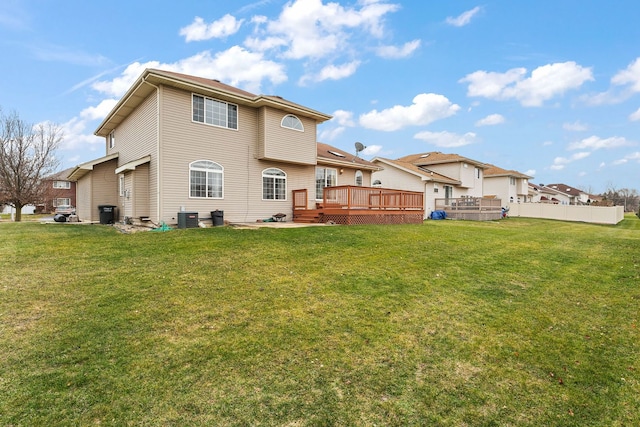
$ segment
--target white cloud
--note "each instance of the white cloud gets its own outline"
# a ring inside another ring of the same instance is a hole
[[[183,73],[198,76],[214,78],[234,86],[241,87],[252,92],[259,92],[263,80],[267,80],[274,84],[283,83],[287,78],[283,65],[266,59],[259,53],[250,52],[240,46],[234,46],[225,51],[220,51],[213,57],[209,51],[205,51],[173,63],[161,63],[157,61],[152,61],[145,63],[136,62],[131,64],[123,71],[121,75],[109,81],[98,81],[91,86],[96,90],[114,97],[121,97],[146,68],[154,68]]]
[[[352,62],[338,66],[332,64],[327,66],[326,66],[315,75],[306,75],[302,77],[299,82],[302,85],[306,84],[309,80],[316,82],[327,80],[339,80],[350,76],[354,74],[361,62],[357,61],[352,61]]]
[[[564,123],[563,125],[563,129],[569,131],[584,131],[588,130],[588,126],[578,120],[578,121],[571,123]]]
[[[353,112],[342,110],[337,110],[332,114],[333,118],[329,121],[331,122],[336,121],[340,126],[345,126],[352,127],[356,125],[353,119]]]
[[[456,104],[451,103],[445,96],[432,93],[423,93],[414,97],[412,105],[408,106],[397,105],[393,107],[380,111],[375,110],[361,115],[359,119],[360,126],[370,129],[386,131],[394,131],[409,126],[426,125],[434,121],[454,115],[461,108]]]
[[[475,133],[469,132],[462,135],[457,134],[444,131],[440,132],[434,132],[424,131],[416,134],[413,138],[419,139],[436,146],[450,148],[463,146],[475,143],[477,137]]]
[[[629,115],[629,120],[634,121],[640,121],[640,108],[634,112],[633,113]]]
[[[555,97],[563,95],[566,91],[578,88],[586,82],[593,80],[592,70],[581,66],[572,61],[568,62],[549,64],[537,68],[532,71],[530,77],[525,78],[526,68],[515,68],[503,73],[477,71],[466,76],[458,82],[469,83],[467,94],[471,97],[483,97],[498,100],[505,100],[514,99],[518,101],[524,106],[540,106],[546,101]]]
[[[446,17],[446,23],[457,27],[461,27],[466,25],[470,23],[472,18],[482,9],[479,6],[467,11],[456,17]]]
[[[118,100],[114,99],[106,99],[102,101],[95,107],[88,107],[81,111],[80,116],[83,119],[91,121],[94,120],[100,120],[104,119],[107,115],[113,108],[117,104]]]
[[[569,150],[584,149],[598,150],[599,149],[608,149],[632,145],[634,144],[623,137],[619,137],[601,138],[595,135],[569,144],[568,148]]]
[[[478,120],[475,124],[475,126],[489,126],[501,124],[505,122],[505,118],[502,115],[498,114],[492,114],[480,120]]]
[[[180,29],[179,34],[185,37],[185,42],[208,40],[214,38],[223,38],[236,33],[241,27],[243,20],[237,20],[232,15],[226,14],[220,19],[209,24],[205,23],[201,17],[195,17],[194,21],[189,25]]]
[[[319,132],[318,137],[319,141],[330,141],[334,140],[343,133],[346,129],[346,127],[342,126],[339,127],[330,129],[323,130]]]
[[[613,162],[614,165],[620,165],[628,163],[630,161],[638,161],[639,164],[640,162],[640,151],[638,151],[630,154],[621,159],[619,159]]]
[[[354,127],[355,123],[353,119],[353,113],[349,111],[341,110],[337,110],[332,114],[332,118],[322,126],[329,126],[329,129],[323,130],[319,133],[319,140],[324,141],[330,141],[335,139],[345,131],[349,127]],[[339,125],[336,127],[330,127],[335,124]]]
[[[402,47],[392,46],[381,46],[376,49],[377,55],[383,58],[388,59],[393,59],[404,58],[410,56],[413,52],[419,48],[421,44],[421,40],[415,40],[405,43]]]
[[[79,117],[75,117],[61,125],[64,137],[60,149],[72,151],[89,146],[93,152],[99,148],[104,148],[105,140],[90,133],[93,129],[88,129],[88,121]]]
[[[525,170],[524,174],[532,177],[535,177],[536,173],[536,170],[534,169],[530,169],[526,171]]]
[[[363,155],[368,156],[375,156],[382,151],[382,146],[378,145],[371,145],[366,147],[365,148],[362,152]]]
[[[287,2],[277,20],[270,21],[262,19],[262,22],[254,20],[256,24],[264,23],[265,29],[256,28],[256,35],[247,41],[247,45],[256,48],[282,48],[282,56],[289,59],[322,58],[337,52],[345,51],[355,30],[360,30],[377,38],[384,36],[384,16],[399,9],[399,5],[389,3],[382,1],[370,1],[360,2],[360,9],[344,7],[335,2],[324,3],[320,0],[296,0]]]
[[[640,92],[640,58],[638,58],[633,62],[625,69],[619,72],[610,80],[613,85],[630,85],[631,90],[634,92]]]
[[[555,158],[552,166],[549,167],[553,170],[560,170],[564,169],[566,165],[575,161],[583,159],[587,157],[592,153],[589,152],[580,152],[576,153],[569,157],[557,157]]]

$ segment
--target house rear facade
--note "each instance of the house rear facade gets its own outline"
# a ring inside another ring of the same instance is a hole
[[[117,219],[148,220],[157,223],[176,224],[179,211],[198,212],[200,218],[209,217],[212,210],[223,210],[225,220],[237,222],[252,222],[279,213],[292,214],[291,191],[300,188],[314,189],[317,185],[317,168],[320,149],[316,140],[317,126],[332,117],[276,96],[255,95],[215,80],[148,68],[136,81],[96,130],[95,134],[105,138],[106,156],[78,166],[68,176],[77,182],[78,203],[77,211],[81,221],[98,221],[101,204],[117,206]],[[347,162],[340,168],[340,157],[330,161],[330,169],[343,169],[353,176],[364,167],[364,179],[370,181],[371,172],[375,167]],[[315,191],[309,191],[310,204],[315,198]]]

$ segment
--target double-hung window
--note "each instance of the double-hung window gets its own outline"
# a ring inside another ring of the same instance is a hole
[[[70,189],[71,187],[71,183],[68,181],[54,181],[53,184],[53,188],[56,189]]]
[[[193,121],[232,129],[238,129],[238,106],[233,104],[193,94],[192,115]]]
[[[223,199],[223,169],[221,165],[212,161],[204,160],[200,160],[191,163],[189,167],[190,179],[190,197],[195,198],[204,198]]]
[[[263,200],[286,200],[286,173],[279,169],[275,168],[270,168],[262,171],[262,182]]]
[[[318,167],[316,170],[316,200],[323,200],[323,191],[325,187],[337,186],[337,169],[322,168]]]

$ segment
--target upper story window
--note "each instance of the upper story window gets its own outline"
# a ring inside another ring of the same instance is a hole
[[[480,179],[481,175],[480,174],[480,168],[477,168],[476,166],[475,171],[475,175],[476,179]]]
[[[516,179],[517,178],[513,177],[508,178],[510,179],[510,185],[516,185]]]
[[[304,128],[302,123],[296,116],[292,115],[287,115],[282,119],[281,124],[282,127],[288,128],[300,131],[304,131]]]
[[[109,148],[114,148],[115,146],[115,130],[114,130],[109,134],[108,139]]]
[[[238,106],[234,104],[230,104],[226,102],[205,97],[193,94],[192,113],[193,121],[233,129],[238,129]]]
[[[363,175],[362,171],[358,170],[355,173],[355,185],[358,186],[363,186]]]
[[[53,188],[56,189],[70,189],[71,187],[71,183],[68,181],[54,181],[53,184]]]
[[[200,160],[191,163],[189,166],[190,186],[190,197],[195,198],[208,198],[219,199],[223,198],[223,167],[217,163],[207,160]]]
[[[263,200],[286,200],[286,173],[279,169],[275,168],[270,168],[262,171],[262,184]]]

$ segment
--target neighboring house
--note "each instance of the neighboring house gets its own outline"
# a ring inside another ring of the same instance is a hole
[[[495,197],[501,200],[504,207],[507,203],[522,202],[529,202],[529,192],[528,181],[534,177],[512,170],[506,170],[494,165],[486,164],[486,168],[484,172],[483,189],[484,197]]]
[[[234,222],[253,222],[281,212],[292,218],[292,190],[307,189],[308,204],[315,204],[321,187],[337,185],[371,185],[371,174],[378,166],[325,144],[317,144],[316,126],[332,117],[276,96],[256,95],[210,79],[147,68],[98,127],[95,134],[105,138],[106,156],[77,166],[69,175],[69,179],[77,181],[77,213],[81,221],[97,221],[100,217],[99,205],[112,205],[117,207],[116,219],[148,220],[176,224],[179,211],[198,212],[200,218],[209,218],[212,211],[222,210],[225,219]]]
[[[566,194],[559,191],[555,189],[550,188],[543,185],[537,185],[532,183],[528,183],[529,202],[536,203],[566,204],[570,204],[571,198]]]
[[[439,152],[430,152],[406,156],[395,160],[378,157],[372,159],[372,163],[385,168],[373,173],[373,186],[379,185],[388,188],[424,192],[425,217],[426,219],[435,208],[435,199],[445,199],[467,197],[483,197],[483,172],[486,167],[483,163],[454,154],[447,154]]]
[[[66,178],[75,168],[69,168],[48,177],[44,180],[46,188],[45,191],[44,200],[38,206],[38,210],[50,213],[55,211],[56,207],[61,206],[76,206],[76,183]]]
[[[556,190],[562,193],[567,195],[570,200],[569,204],[575,205],[590,204],[592,201],[593,196],[588,193],[571,186],[560,183],[555,184],[547,184],[546,187]]]

